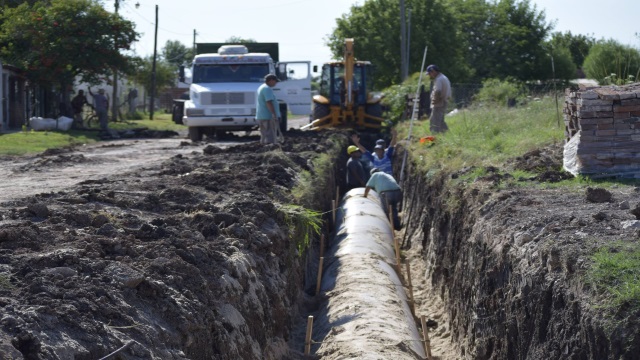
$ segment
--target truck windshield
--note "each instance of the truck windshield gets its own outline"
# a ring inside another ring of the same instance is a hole
[[[216,83],[239,82],[261,82],[264,80],[264,76],[269,73],[269,65],[265,63],[266,64],[206,64],[194,65],[193,70],[193,83]]]

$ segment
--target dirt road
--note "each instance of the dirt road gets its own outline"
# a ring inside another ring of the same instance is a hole
[[[222,141],[204,141],[200,143],[194,143],[188,140],[186,129],[174,137],[166,138],[116,140],[64,149],[52,149],[33,156],[0,158],[0,204],[7,201],[46,192],[56,192],[85,181],[96,180],[112,175],[133,171],[142,171],[176,155],[184,155],[194,152],[201,152],[204,147],[212,144],[224,148],[258,140],[258,132],[254,131],[250,134],[240,133],[233,133]],[[289,128],[297,129],[309,122],[307,117],[297,117],[289,121]]]

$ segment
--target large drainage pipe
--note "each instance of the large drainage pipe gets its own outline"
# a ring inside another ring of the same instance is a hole
[[[356,188],[346,194],[337,212],[335,234],[325,258],[325,265],[320,288],[326,299],[314,324],[314,340],[321,343],[314,353],[325,359],[424,359],[426,354],[401,281],[394,268],[396,264],[393,242],[393,230],[381,206],[379,196],[373,190],[366,199],[363,195],[365,188]]]

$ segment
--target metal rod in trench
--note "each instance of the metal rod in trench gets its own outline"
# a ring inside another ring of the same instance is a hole
[[[425,47],[419,79],[418,85],[414,99],[414,104],[411,118],[409,131],[407,139],[407,143],[404,154],[401,168],[400,177],[400,182],[403,183],[404,177],[404,170],[406,162],[407,157],[408,149],[411,143],[411,139],[412,133],[413,123],[416,116],[416,99],[419,99],[420,91],[422,83],[422,80],[427,52],[428,47],[426,45]]]

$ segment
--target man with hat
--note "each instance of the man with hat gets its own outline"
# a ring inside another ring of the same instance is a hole
[[[354,188],[361,187],[365,187],[368,177],[360,160],[362,153],[356,145],[351,145],[347,148],[347,152],[350,157],[347,163],[347,172],[346,176],[347,190],[348,191]]]
[[[431,101],[430,129],[432,133],[438,133],[447,131],[448,127],[444,119],[445,113],[447,108],[448,102],[451,97],[451,87],[449,79],[445,75],[441,73],[437,65],[429,65],[426,70],[429,76],[432,80]]]
[[[108,117],[109,101],[105,94],[105,90],[99,87],[98,94],[94,94],[89,87],[89,93],[93,99],[93,105],[99,120],[100,128],[101,130],[106,132],[108,129]]]
[[[391,206],[392,210],[393,225],[395,230],[400,230],[401,226],[398,214],[398,205],[402,199],[402,192],[400,187],[394,178],[390,175],[380,171],[376,168],[372,168],[370,173],[372,174],[366,184],[364,195],[366,198],[371,189],[376,191],[380,197],[385,214],[388,216],[389,206]]]
[[[278,102],[272,88],[274,87],[279,80],[274,74],[267,74],[264,79],[265,83],[260,86],[257,91],[256,104],[256,116],[255,118],[258,123],[261,135],[260,142],[262,144],[271,144],[276,142],[278,121],[280,114]]]
[[[363,158],[367,159],[371,164],[371,166],[380,170],[381,171],[393,176],[393,172],[392,161],[394,153],[394,149],[397,142],[397,132],[395,128],[391,129],[392,138],[388,148],[385,148],[385,141],[379,138],[376,142],[373,153],[366,150],[360,143],[360,138],[357,134],[353,134],[351,138],[353,142],[363,154]]]

